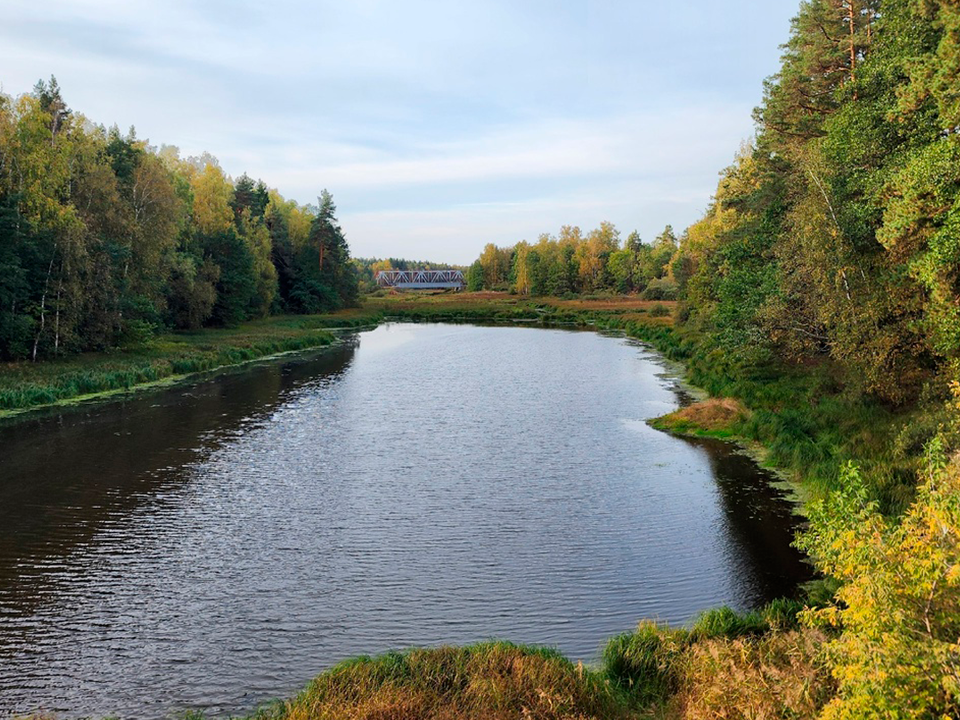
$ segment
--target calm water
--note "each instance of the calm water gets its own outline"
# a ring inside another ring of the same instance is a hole
[[[347,656],[415,645],[468,642],[494,637],[556,646],[574,659],[592,659],[603,640],[647,617],[682,623],[702,609],[724,603],[744,608],[790,592],[808,571],[790,544],[795,525],[788,506],[755,465],[723,444],[677,439],[650,429],[643,421],[677,407],[677,395],[656,356],[629,342],[588,332],[446,325],[387,325],[321,355],[268,363],[203,383],[0,428],[0,716],[42,709],[70,716],[164,717],[190,706],[216,713],[246,711],[265,699],[293,694],[318,672]]]

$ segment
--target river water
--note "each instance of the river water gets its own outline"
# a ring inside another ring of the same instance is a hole
[[[796,527],[789,505],[762,470],[724,443],[678,439],[651,429],[643,421],[678,407],[678,394],[657,355],[629,341],[593,333],[520,327],[391,324],[353,336],[332,351],[263,363],[204,382],[52,414],[0,428],[0,716],[44,710],[63,716],[167,717],[192,707],[214,714],[247,712],[266,699],[292,695],[317,673],[346,657],[390,649],[502,638],[557,647],[573,659],[592,660],[605,639],[645,618],[684,623],[700,610],[725,603],[744,609],[792,592],[810,573],[790,543]]]

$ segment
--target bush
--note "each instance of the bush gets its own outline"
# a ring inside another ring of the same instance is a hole
[[[760,612],[751,612],[740,614],[726,606],[702,612],[696,619],[691,629],[691,636],[697,640],[715,638],[724,638],[731,639],[747,635],[760,634],[769,629],[768,623]]]
[[[641,705],[662,704],[677,690],[679,681],[679,663],[688,634],[681,630],[673,630],[650,621],[642,621],[634,632],[621,634],[609,640],[603,651],[603,668],[606,675],[624,689],[631,693]]]
[[[670,301],[678,299],[678,286],[674,281],[668,278],[652,279],[641,294],[641,298],[645,300],[662,300]]]
[[[651,308],[649,312],[651,317],[664,317],[670,315],[670,311],[667,307],[660,303],[658,303]]]
[[[811,553],[823,570],[842,581],[834,606],[802,613],[808,624],[822,624],[843,629],[839,637],[826,644],[826,654],[840,691],[824,712],[824,718],[927,718],[960,716],[960,541],[960,461],[947,462],[940,438],[928,444],[925,475],[916,500],[899,523],[892,524],[881,515],[878,503],[872,500],[856,466],[849,464],[843,472],[842,489],[810,506],[810,530],[801,538],[801,547]]]

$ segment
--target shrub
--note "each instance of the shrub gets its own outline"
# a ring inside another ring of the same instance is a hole
[[[677,689],[679,681],[678,666],[687,636],[683,630],[673,630],[650,621],[642,621],[634,632],[621,634],[609,640],[603,651],[603,668],[606,675],[633,696],[641,705],[662,704]]]
[[[678,297],[678,287],[675,281],[668,278],[652,279],[641,294],[641,298],[647,300],[676,300]]]
[[[925,478],[916,499],[899,524],[889,522],[881,515],[878,503],[872,500],[856,466],[849,464],[842,474],[842,489],[810,506],[810,529],[801,539],[801,547],[811,553],[823,569],[844,583],[837,592],[835,606],[804,612],[802,618],[809,624],[824,624],[842,629],[840,636],[826,645],[827,658],[839,685],[838,696],[825,708],[824,719],[960,717],[960,493],[960,460],[948,466],[939,437],[928,445]]]

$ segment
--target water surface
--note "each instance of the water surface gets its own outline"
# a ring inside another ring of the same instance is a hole
[[[630,342],[593,333],[528,328],[406,324],[383,326],[324,353],[266,363],[198,384],[42,417],[0,429],[0,715],[52,710],[64,716],[166,717],[184,708],[205,708],[209,714],[247,711],[266,699],[293,694],[318,672],[348,656],[416,645],[470,642],[494,637],[555,646],[574,659],[592,660],[603,640],[647,617],[678,623],[722,602],[744,609],[789,592],[809,573],[790,543],[796,525],[789,506],[756,465],[721,442],[681,440],[653,430],[643,421],[676,408],[678,396],[656,355]]]

